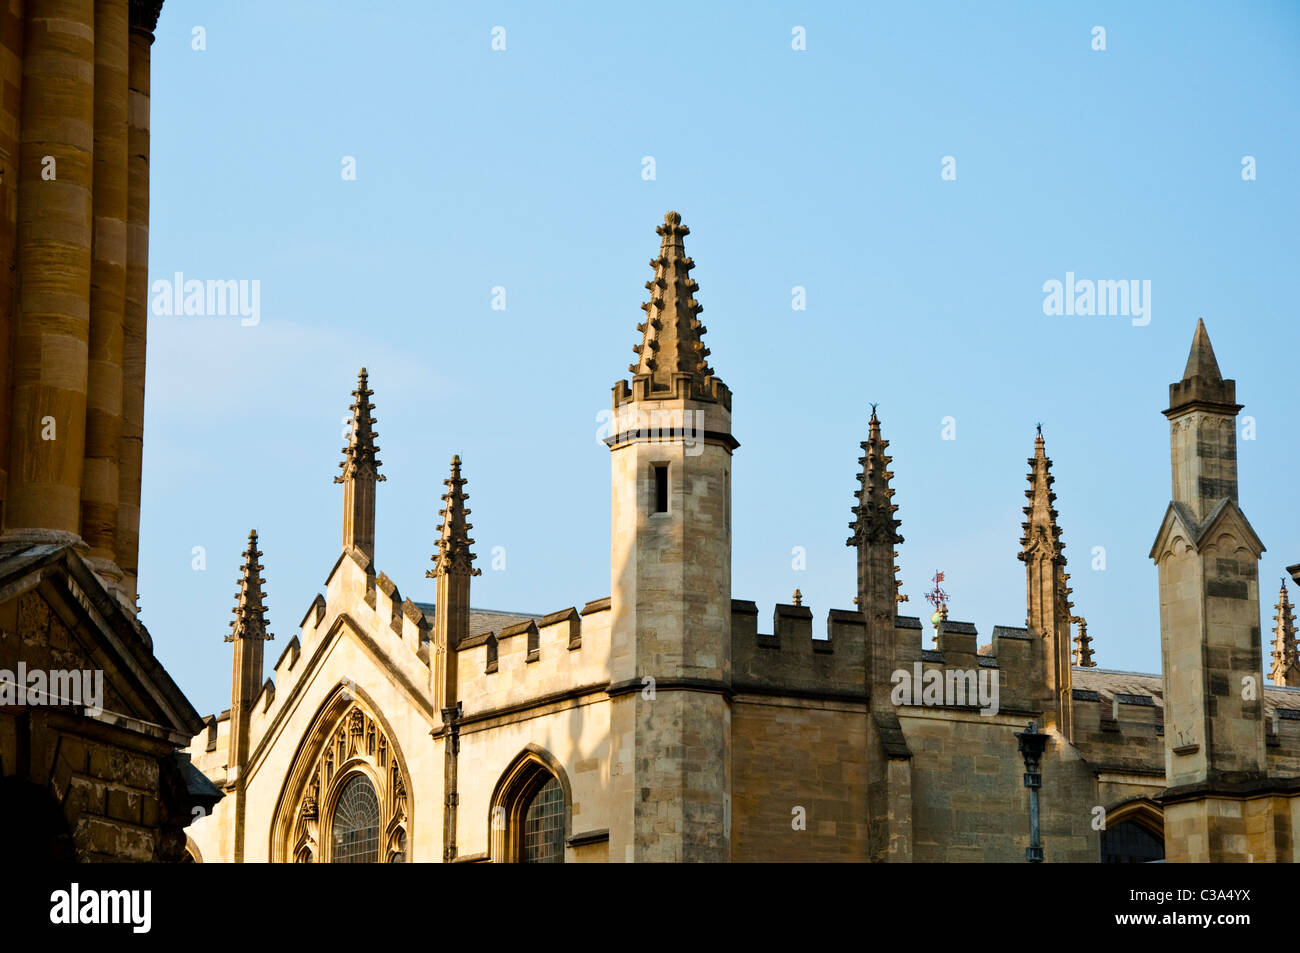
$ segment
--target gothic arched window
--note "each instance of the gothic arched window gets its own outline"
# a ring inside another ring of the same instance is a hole
[[[494,862],[563,863],[569,834],[571,794],[564,770],[550,754],[536,745],[529,745],[503,774],[493,795],[489,819],[490,831],[490,857]]]
[[[338,863],[373,863],[379,860],[378,852],[380,819],[379,802],[373,785],[365,775],[358,774],[348,781],[341,792],[335,809],[332,828],[333,838],[333,862]]]
[[[285,785],[272,827],[272,858],[278,862],[321,863],[380,863],[409,862],[411,822],[407,776],[396,742],[367,699],[355,697],[360,690],[354,685],[341,683],[333,698],[325,704],[312,727],[305,734]]]
[[[520,860],[526,863],[562,863],[564,859],[564,795],[558,780],[552,776],[531,798],[524,812],[523,839]]]
[[[1101,832],[1101,859],[1103,863],[1146,863],[1165,860],[1164,841],[1148,829],[1132,821],[1123,821],[1113,826],[1109,826]]]

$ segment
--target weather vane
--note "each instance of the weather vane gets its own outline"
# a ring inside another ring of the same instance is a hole
[[[937,571],[931,580],[934,584],[934,588],[925,594],[925,598],[935,609],[931,617],[931,621],[936,627],[941,620],[946,618],[948,595],[939,585],[945,580],[945,574],[941,571]]]

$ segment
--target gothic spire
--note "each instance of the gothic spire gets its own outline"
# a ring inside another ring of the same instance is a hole
[[[1242,407],[1236,403],[1235,381],[1223,379],[1203,319],[1198,320],[1185,369],[1181,380],[1170,384],[1170,407],[1163,413],[1171,419],[1199,406],[1217,414],[1235,415]]]
[[[427,571],[426,576],[432,578],[447,575],[478,576],[482,571],[472,567],[474,557],[469,548],[475,541],[467,535],[473,525],[465,520],[471,511],[464,505],[469,496],[463,490],[466,481],[461,475],[461,461],[458,455],[454,455],[451,461],[451,477],[443,482],[448,490],[441,498],[446,506],[438,514],[443,518],[437,546],[438,550],[433,556],[434,569]]]
[[[1077,626],[1077,634],[1075,640],[1075,659],[1074,664],[1080,667],[1096,667],[1096,663],[1093,659],[1093,651],[1091,647],[1091,638],[1087,633],[1087,627],[1086,618],[1079,616],[1072,616],[1069,621]]]
[[[685,373],[700,381],[714,375],[707,359],[710,352],[700,339],[707,331],[698,318],[703,309],[693,296],[699,286],[689,275],[695,264],[684,252],[683,238],[690,233],[689,228],[681,224],[681,216],[674,210],[665,215],[664,224],[655,228],[661,239],[660,255],[650,261],[655,276],[644,285],[650,293],[650,300],[642,304],[647,319],[637,327],[643,334],[642,343],[633,347],[639,359],[628,368],[635,375],[649,374],[655,389],[673,387],[674,374]]]
[[[1274,631],[1275,637],[1272,655],[1273,665],[1270,677],[1274,684],[1296,687],[1300,685],[1300,647],[1297,643],[1297,635],[1293,607],[1289,601],[1285,578],[1283,578],[1278,602],[1274,607],[1277,613],[1274,617],[1275,626]]]
[[[1184,380],[1202,379],[1211,382],[1221,382],[1222,378],[1204,322],[1203,318],[1199,318],[1183,377]]]
[[[334,478],[334,483],[343,483],[350,478],[370,478],[378,482],[387,479],[378,473],[381,462],[377,457],[380,448],[374,443],[378,435],[373,426],[377,421],[372,415],[374,407],[370,400],[374,392],[368,388],[368,376],[366,367],[359,370],[357,388],[351,393],[355,401],[349,406],[352,413],[351,428],[347,446],[343,447],[344,459],[339,465],[343,472]]]
[[[242,554],[244,558],[239,581],[239,588],[236,594],[237,603],[232,612],[236,618],[230,624],[232,631],[224,640],[232,643],[238,639],[254,639],[269,640],[274,637],[267,631],[267,610],[263,588],[265,581],[260,574],[264,568],[258,561],[263,553],[257,549],[258,537],[255,529],[250,531],[248,549]]]
[[[866,454],[857,461],[864,466],[859,476],[859,487],[856,504],[852,509],[855,519],[849,524],[853,534],[847,541],[846,545],[853,546],[867,542],[893,545],[903,543],[903,537],[897,533],[902,522],[893,516],[899,507],[891,502],[894,494],[889,482],[894,475],[888,468],[893,458],[884,453],[890,442],[882,438],[879,418],[873,405],[869,425],[869,438],[860,444]]]
[[[889,482],[894,475],[888,468],[893,458],[884,453],[890,442],[882,438],[876,407],[872,405],[868,439],[859,444],[865,454],[857,461],[862,465],[850,529],[854,531],[845,544],[858,550],[858,595],[856,601],[860,612],[871,612],[892,619],[902,598],[898,591],[902,583],[898,577],[897,552],[893,547],[904,542],[898,531],[901,523],[894,515],[899,507],[891,502],[894,492]]]
[[[1062,566],[1067,562],[1062,552],[1065,546],[1060,540],[1061,530],[1056,521],[1058,513],[1053,504],[1057,496],[1051,489],[1055,479],[1051,472],[1052,460],[1045,455],[1045,444],[1039,424],[1035,442],[1035,455],[1027,460],[1030,470],[1026,478],[1032,487],[1024,492],[1030,504],[1022,509],[1026,519],[1022,526],[1025,535],[1021,538],[1022,550],[1018,558],[1022,561],[1027,561],[1035,550],[1043,549],[1051,556],[1052,560]]]

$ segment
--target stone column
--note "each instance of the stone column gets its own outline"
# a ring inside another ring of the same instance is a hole
[[[125,0],[95,0],[94,178],[88,381],[86,424],[86,445],[80,528],[96,570],[113,586],[121,581],[115,545],[119,490],[119,456],[122,430],[122,357],[127,251],[127,176],[128,12]]]
[[[7,492],[10,439],[12,350],[11,346],[17,302],[16,290],[17,200],[22,73],[22,57],[24,24],[21,14],[6,8],[0,11],[0,84],[13,94],[0,97],[0,526],[4,525],[4,504]]]
[[[21,279],[14,335],[12,426],[5,520],[7,532],[39,530],[67,541],[79,541],[81,489],[85,440],[92,226],[94,41],[93,0],[33,0],[27,7],[22,92],[19,184],[18,273]]]
[[[148,285],[150,54],[160,3],[130,0],[128,121],[127,250],[122,366],[122,417],[119,459],[119,487],[116,541],[117,564],[123,572],[122,588],[125,599],[132,607],[136,603],[143,433]]]

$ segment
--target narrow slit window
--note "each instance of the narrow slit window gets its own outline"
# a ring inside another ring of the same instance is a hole
[[[654,470],[654,513],[668,513],[668,465],[655,465]]]
[[[730,518],[730,495],[729,472],[724,473],[724,532],[729,536],[731,531]]]

